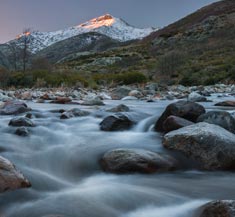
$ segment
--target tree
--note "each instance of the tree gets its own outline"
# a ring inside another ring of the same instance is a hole
[[[17,59],[18,53],[18,49],[15,41],[13,41],[7,45],[9,46],[9,47],[11,51],[12,55],[14,70],[15,71],[17,71],[17,61],[18,57]]]

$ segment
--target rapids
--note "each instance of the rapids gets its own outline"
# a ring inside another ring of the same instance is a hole
[[[161,145],[162,135],[151,130],[155,122],[170,101],[160,101],[152,103],[137,101],[128,101],[124,103],[132,109],[129,116],[138,123],[131,130],[122,132],[103,132],[99,130],[99,124],[108,113],[104,110],[124,102],[116,101],[105,101],[106,106],[98,108],[82,106],[26,103],[33,108],[33,114],[38,117],[33,119],[37,126],[30,129],[31,135],[25,138],[14,135],[14,128],[7,126],[12,116],[0,116],[0,155],[7,158],[15,164],[29,180],[32,184],[31,188],[0,194],[0,217],[41,217],[53,214],[58,214],[68,217],[194,217],[198,207],[211,200],[222,199],[235,199],[235,174],[228,172],[212,172],[198,171],[192,168],[188,170],[148,175],[137,174],[131,175],[116,175],[104,173],[99,166],[99,159],[106,151],[118,148],[141,148],[158,152],[167,152]],[[59,113],[52,112],[52,110],[73,108],[78,107],[92,112],[90,116],[74,118],[67,120],[59,120]],[[208,110],[213,109],[212,103],[202,103]],[[191,167],[189,162],[185,160],[185,167]],[[223,99],[214,98],[218,101]]]

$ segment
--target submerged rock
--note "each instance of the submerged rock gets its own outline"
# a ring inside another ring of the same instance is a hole
[[[16,135],[20,136],[25,137],[29,135],[29,132],[27,128],[25,127],[19,127],[21,128],[17,128],[15,132]]]
[[[164,128],[163,125],[167,118],[172,115],[175,116],[183,118],[192,122],[196,122],[198,117],[206,112],[203,106],[199,104],[182,100],[177,102],[176,102],[169,105],[167,107],[161,116],[156,123],[154,129],[155,127],[155,130],[160,132],[164,132]]]
[[[235,201],[231,200],[225,200],[221,201],[214,201],[207,204],[202,207],[203,210],[200,216],[201,217],[235,217]]]
[[[105,118],[100,124],[100,129],[104,131],[118,131],[127,130],[131,128],[134,123],[133,121],[129,119],[126,115],[117,113],[117,114],[112,115]]]
[[[215,106],[220,106],[231,107],[235,107],[235,101],[224,101],[222,102],[216,103]]]
[[[139,149],[116,149],[105,153],[100,162],[103,169],[105,171],[109,172],[122,174],[127,173],[137,173],[135,172],[144,173],[149,173],[169,171],[174,170],[176,167],[176,161],[171,157],[167,155],[163,155],[153,152],[145,150]]]
[[[61,114],[60,119],[67,119],[75,117],[87,116],[91,113],[90,112],[81,110],[77,108],[73,108],[75,109],[72,109]]]
[[[26,117],[18,117],[11,119],[9,123],[9,126],[19,127],[23,126],[28,127],[35,127],[35,125],[32,121],[32,120]]]
[[[18,171],[12,163],[8,160],[0,156],[0,193],[10,190],[14,190],[22,188],[26,188],[31,187],[31,185],[29,181],[22,175],[20,171]]]
[[[18,101],[8,101],[7,103],[6,101],[0,110],[0,115],[15,115],[27,112],[31,110],[32,109],[28,107],[25,103]]]
[[[225,111],[210,111],[205,114],[201,115],[198,119],[197,122],[206,122],[212,124],[218,125],[229,131],[233,133],[235,133],[235,120],[233,116],[229,113]]]
[[[205,123],[199,123],[197,124],[191,125],[169,133],[164,136],[163,144],[167,149],[178,151],[190,158],[201,164],[201,168],[208,170],[235,170],[235,135],[224,129],[216,125]]]
[[[105,111],[109,112],[113,112],[115,113],[122,112],[129,112],[130,111],[129,107],[123,104],[121,104],[108,110]]]
[[[170,116],[164,121],[163,126],[164,132],[168,133],[168,132],[179,129],[183,127],[184,127],[194,124],[194,123],[183,118],[182,118],[175,116]]]

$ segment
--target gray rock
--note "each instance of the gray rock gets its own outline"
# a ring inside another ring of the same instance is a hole
[[[183,118],[182,118],[175,116],[170,116],[164,121],[163,126],[164,132],[167,132],[165,133],[179,129],[183,127],[190,126],[188,125],[193,125],[194,123]]]
[[[72,109],[61,114],[60,119],[69,119],[74,117],[78,117],[87,116],[91,113],[90,112],[81,110],[77,108],[73,108],[75,109]]]
[[[115,113],[122,112],[129,112],[130,111],[129,107],[123,104],[121,104],[108,110],[105,111],[109,112],[113,112]]]
[[[225,200],[221,201],[214,201],[207,204],[202,207],[203,210],[200,216],[201,217],[235,217],[235,201],[231,200]]]
[[[155,127],[155,130],[160,132],[164,132],[163,124],[168,117],[172,115],[175,116],[183,118],[192,122],[196,122],[198,117],[206,112],[203,106],[199,104],[182,100],[177,102],[176,102],[169,105],[167,107],[161,116],[156,123],[154,129]]]
[[[196,92],[193,92],[189,94],[188,99],[190,102],[206,102],[207,100],[207,98],[203,96]]]
[[[235,107],[235,101],[224,101],[222,102],[216,103],[215,106],[220,106],[231,107]]]
[[[229,113],[225,111],[210,111],[205,114],[201,115],[198,119],[197,122],[206,122],[212,124],[218,125],[229,131],[233,133],[235,133],[235,120],[233,116]]]
[[[35,127],[35,125],[32,121],[31,119],[24,117],[18,117],[11,119],[9,123],[9,126],[19,127],[23,126],[28,127]]]
[[[116,149],[105,153],[100,162],[103,169],[105,171],[109,172],[122,174],[127,173],[137,173],[135,172],[144,173],[149,173],[169,171],[174,170],[176,167],[176,161],[171,157],[166,155],[162,155],[157,153],[145,150],[139,149]]]
[[[4,103],[3,107],[0,110],[0,115],[15,115],[27,112],[31,110],[25,103],[18,101],[9,101],[5,103]]]
[[[130,129],[134,123],[133,121],[129,119],[126,115],[120,114],[117,113],[117,114],[112,115],[105,118],[100,124],[100,129],[104,131],[121,131]]]
[[[235,170],[235,135],[224,129],[219,126],[211,124],[205,123],[199,123],[197,124],[191,125],[169,133],[164,136],[163,144],[167,149],[178,151],[201,164],[202,168],[209,170]]]
[[[128,95],[131,91],[132,89],[130,87],[126,86],[122,86],[117,88],[113,91],[112,91],[111,95],[112,99],[117,100],[119,100],[127,96],[128,96]]]
[[[20,127],[16,129],[15,134],[19,136],[25,137],[29,135],[29,132],[27,128],[25,127]]]
[[[83,101],[81,104],[81,105],[92,106],[96,106],[94,105],[101,106],[105,105],[103,101],[101,99],[97,98],[96,99],[92,99]]]
[[[12,163],[8,160],[0,156],[0,193],[11,190],[14,190],[22,188],[27,188],[31,186],[30,182],[22,175],[20,171],[18,171]]]

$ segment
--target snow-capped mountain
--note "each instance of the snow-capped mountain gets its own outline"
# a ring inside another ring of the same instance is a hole
[[[27,32],[18,36],[15,40],[9,42],[9,44],[13,42],[20,46],[24,37],[23,36],[29,37],[29,48],[32,53],[36,53],[41,50],[53,44],[66,39],[82,34],[90,32],[97,32],[104,35],[109,36],[110,38],[118,40],[122,42],[137,39],[141,39],[153,32],[156,29],[151,28],[139,29],[141,28],[136,28],[128,24],[124,21],[122,19],[116,18],[108,14],[107,14],[96,18],[95,18],[82,24],[62,30],[51,32],[37,32],[39,31],[31,32]]]

